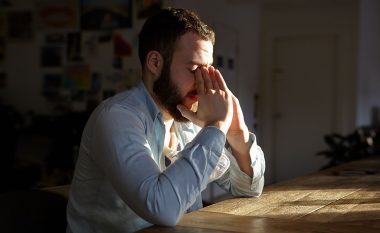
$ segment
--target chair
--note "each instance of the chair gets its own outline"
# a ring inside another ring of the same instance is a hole
[[[31,233],[43,233],[52,232],[56,233],[65,232],[67,223],[66,218],[66,214],[67,198],[59,194],[44,190],[23,190],[21,191],[9,192],[0,194],[0,232],[7,233],[9,232],[16,233],[26,232]]]

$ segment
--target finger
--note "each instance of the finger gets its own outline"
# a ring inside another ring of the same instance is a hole
[[[238,98],[233,94],[231,92],[231,94],[233,98],[234,108],[235,108],[237,113],[239,116],[243,116],[243,113],[241,108],[240,105]]]
[[[212,66],[210,66],[209,69],[209,71],[211,79],[213,86],[213,87],[215,90],[219,90],[220,89],[217,79],[215,77],[216,73],[215,72],[215,68]]]
[[[204,67],[201,67],[202,75],[204,82],[204,86],[206,90],[207,91],[211,89],[213,89],[213,85],[211,80],[209,76],[208,70]]]
[[[208,69],[210,77],[213,77],[215,74],[215,68],[213,66],[209,66]]]
[[[205,94],[204,80],[203,79],[201,71],[198,67],[195,72],[196,85],[197,93],[198,95],[202,95]]]
[[[211,77],[211,78],[213,85],[213,89],[216,90],[220,90],[220,89],[217,79],[215,77]]]
[[[182,105],[177,105],[177,109],[179,110],[183,117],[184,117],[193,122],[196,118],[196,114]]]
[[[215,71],[215,79],[216,79],[221,90],[226,91],[226,92],[229,91],[229,90],[225,82],[225,81],[222,76],[219,70],[217,68]]]

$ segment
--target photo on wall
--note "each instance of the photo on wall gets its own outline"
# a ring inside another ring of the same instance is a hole
[[[11,11],[13,12],[8,12],[7,19],[8,38],[12,40],[23,41],[27,41],[32,40],[34,36],[33,19],[33,15],[31,11]]]
[[[6,48],[5,43],[5,39],[2,37],[0,37],[0,68],[3,64],[5,59],[5,50]]]
[[[6,73],[2,72],[0,72],[0,90],[3,89],[5,89],[7,85],[7,77]]]
[[[162,8],[163,2],[162,0],[135,0],[136,5],[137,17],[137,18],[142,19],[148,18],[156,13]]]
[[[6,14],[5,12],[0,10],[0,37],[5,37],[6,35],[6,24],[7,26],[6,18]]]
[[[86,30],[98,30],[115,29],[130,28],[132,25],[132,0],[111,0],[107,1],[99,0],[81,0],[81,5],[80,9],[81,13],[81,29]]]
[[[12,4],[10,0],[0,0],[0,7],[8,7],[12,6]]]
[[[43,82],[42,93],[45,97],[50,98],[57,98],[62,87],[62,75],[60,74],[45,74],[43,77]]]
[[[128,57],[132,55],[132,46],[123,35],[124,34],[118,33],[114,33],[113,38],[114,55],[117,57]]]
[[[87,64],[73,64],[67,67],[67,83],[70,90],[74,93],[84,91],[89,91],[91,88],[91,73],[90,66]]]
[[[79,61],[83,60],[82,55],[82,37],[80,32],[75,32],[71,33],[68,33],[67,36],[67,43],[66,52],[67,60],[70,61]]]
[[[65,42],[65,35],[62,33],[47,33],[49,34],[45,34],[45,42],[46,44],[50,44],[63,45]]]
[[[59,46],[43,46],[41,49],[41,56],[40,54],[41,66],[44,67],[57,67],[61,66],[62,62],[62,48]]]
[[[53,0],[55,1],[47,0],[36,0],[35,6],[36,10],[36,27],[41,30],[52,29],[77,29],[79,26],[78,17],[79,19],[79,12],[78,10],[79,0]]]

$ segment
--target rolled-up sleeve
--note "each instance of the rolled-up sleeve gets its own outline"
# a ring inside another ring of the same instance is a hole
[[[249,176],[242,171],[241,171],[239,166],[236,160],[230,151],[227,148],[223,151],[229,158],[231,162],[230,168],[228,170],[220,179],[216,181],[220,186],[229,191],[232,195],[237,196],[244,196],[257,197],[261,195],[264,185],[265,160],[263,151],[261,149],[257,144],[256,137],[253,133],[250,133],[250,139],[252,140],[252,144],[249,152],[251,160],[251,166],[253,170],[253,177]]]

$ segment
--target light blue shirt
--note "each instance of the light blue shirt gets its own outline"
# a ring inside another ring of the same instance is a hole
[[[89,119],[83,133],[79,154],[70,191],[67,213],[68,226],[66,232],[82,233],[99,232],[110,233],[133,232],[154,224],[168,226],[174,226],[184,213],[198,209],[202,207],[201,192],[206,188],[222,154],[227,158],[229,166],[218,175],[216,182],[235,196],[259,196],[263,190],[265,164],[263,152],[256,143],[255,136],[251,133],[252,145],[250,153],[254,174],[253,179],[241,171],[236,161],[229,151],[225,148],[226,140],[224,133],[215,127],[206,127],[202,129],[191,123],[174,123],[176,136],[178,137],[180,150],[177,160],[169,166],[165,166],[163,153],[165,130],[161,112],[147,91],[143,83],[131,90],[120,93],[104,101],[98,106]]]

